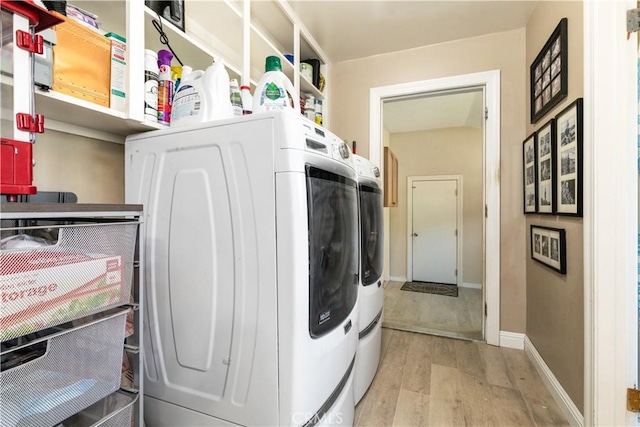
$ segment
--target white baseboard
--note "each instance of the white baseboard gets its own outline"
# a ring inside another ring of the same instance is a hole
[[[554,399],[569,422],[571,426],[582,427],[584,424],[584,418],[583,416],[561,385],[536,349],[532,342],[525,335],[525,352],[535,367]]]
[[[482,289],[482,284],[465,282],[461,284],[460,287],[478,289]]]
[[[391,281],[403,282],[407,282],[408,281],[406,277],[390,276],[389,279]]]
[[[524,342],[525,340],[525,335],[521,333],[517,333],[505,331],[500,331],[500,347],[504,347],[523,350],[525,346]]]

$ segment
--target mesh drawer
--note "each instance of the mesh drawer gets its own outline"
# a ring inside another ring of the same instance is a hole
[[[129,302],[130,298],[134,254],[138,223],[83,224],[49,227],[38,226],[11,229],[15,235],[47,235],[55,244],[27,250],[7,249],[0,251],[0,342],[82,317]],[[10,234],[5,227],[3,236]]]
[[[46,344],[46,352],[35,360],[0,372],[0,427],[25,426],[52,426],[78,412],[119,389],[126,310],[86,325],[53,336],[44,341],[3,354],[3,363],[15,353],[24,352],[41,344]]]
[[[127,394],[120,392],[116,392],[97,402],[89,407],[60,423],[57,427],[130,427],[135,403],[138,397],[135,395]]]

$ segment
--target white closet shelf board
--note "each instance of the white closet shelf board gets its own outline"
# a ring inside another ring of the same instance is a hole
[[[264,32],[258,27],[251,23],[251,33],[250,37],[251,45],[250,51],[251,75],[251,79],[257,83],[265,72],[265,61],[268,56],[276,56],[280,58],[282,70],[293,84],[294,66],[284,57],[284,53],[281,46],[277,46],[272,43]]]
[[[75,6],[94,14],[98,16],[97,20],[100,25],[101,30],[108,32],[113,32],[126,38],[126,5],[124,1],[115,2],[111,0],[75,0],[70,2]]]
[[[293,54],[294,50],[294,27],[293,23],[280,6],[275,2],[259,1],[255,1],[251,3],[251,22],[265,34],[269,34],[274,44],[282,54]],[[268,31],[264,30],[268,27]]]
[[[187,17],[186,29],[191,25],[201,37],[206,38],[217,46],[210,45],[201,41],[197,38],[182,31],[171,23],[162,18],[162,26],[172,48],[178,55],[183,64],[191,66],[195,70],[205,70],[212,62],[214,57],[224,57],[226,67],[231,78],[239,79],[241,58],[237,53],[228,54],[233,50],[222,41],[210,35]],[[154,26],[152,20],[159,18],[154,11],[145,6],[145,48],[156,51],[168,48],[160,42],[160,35]],[[241,26],[241,19],[231,8],[226,9],[230,11],[229,20],[234,19]]]
[[[304,76],[300,73],[300,88],[301,92],[305,92],[310,93],[317,99],[325,100],[325,95],[316,88],[311,81],[310,81]]]
[[[45,117],[45,129],[77,134],[92,138],[119,143],[124,143],[124,137],[131,134],[161,128],[157,123],[141,123],[127,118],[124,112],[118,111],[54,91],[46,91],[36,88],[35,93],[36,113],[41,114]],[[1,93],[3,99],[11,99],[13,95],[13,78],[5,76],[1,76]]]
[[[45,116],[45,129],[53,130],[81,135],[91,138],[119,143],[124,143],[124,138],[128,135],[145,131],[164,128],[156,123],[141,123],[127,118],[124,113],[86,101],[53,91],[46,92],[36,89],[36,111]]]

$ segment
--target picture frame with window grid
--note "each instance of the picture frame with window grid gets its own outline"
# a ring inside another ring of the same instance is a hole
[[[568,95],[568,42],[567,29],[568,23],[567,18],[563,18],[559,23],[533,62],[530,67],[530,99],[531,123],[536,123],[543,117],[555,106]]]

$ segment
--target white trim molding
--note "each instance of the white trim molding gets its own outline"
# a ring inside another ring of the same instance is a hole
[[[638,236],[637,149],[638,122],[637,53],[637,33],[626,34],[626,10],[638,7],[635,0],[604,1],[586,0],[584,4],[584,120],[583,156],[584,246],[584,306],[585,330],[584,421],[586,425],[637,426],[636,414],[626,411],[626,389],[638,384],[638,328],[637,289],[638,273],[637,240]]]
[[[403,282],[408,282],[407,277],[394,276],[390,276],[389,279],[390,281]]]
[[[407,183],[407,270],[406,274],[409,281],[413,281],[413,194],[412,190],[413,186],[416,181],[456,181],[456,225],[457,229],[456,242],[456,285],[461,286],[463,282],[463,201],[464,197],[463,192],[463,175],[434,175],[432,176],[407,176]]]
[[[531,361],[552,396],[567,419],[572,427],[582,427],[584,424],[584,417],[545,362],[529,338],[525,335],[524,340],[524,348],[525,352]]]
[[[460,286],[461,287],[475,289],[481,289],[483,288],[482,284],[476,283],[465,282],[458,286]]]
[[[384,172],[382,161],[384,148],[382,143],[383,127],[382,113],[384,101],[412,95],[455,90],[468,90],[474,88],[482,88],[484,92],[486,110],[488,117],[485,121],[484,136],[484,185],[483,192],[486,216],[483,224],[485,271],[483,282],[486,286],[485,299],[487,306],[487,315],[484,319],[485,340],[490,345],[500,345],[500,256],[486,256],[486,254],[500,254],[500,129],[501,125],[500,106],[500,70],[492,70],[483,72],[370,88],[370,104],[369,159]],[[389,250],[387,245],[384,253]]]
[[[500,347],[511,348],[516,349],[523,350],[525,345],[524,346],[525,335],[521,333],[510,332],[506,331],[500,331]]]

